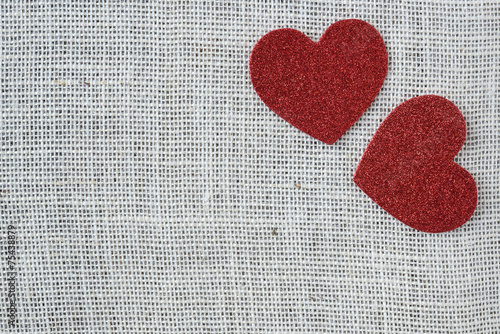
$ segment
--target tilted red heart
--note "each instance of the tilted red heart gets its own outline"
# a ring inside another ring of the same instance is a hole
[[[337,22],[329,27],[316,44],[302,33],[296,30],[287,28],[271,31],[260,39],[254,47],[251,54],[249,64],[251,80],[257,94],[268,107],[285,120],[300,130],[327,144],[332,144],[348,130],[370,105],[378,93],[387,74],[388,58],[384,43],[381,36],[373,26],[361,20],[350,19]]]
[[[453,159],[462,147],[466,137],[466,124],[460,111],[453,103],[442,97],[430,95],[411,98],[395,108],[382,123],[372,139],[363,155],[353,178],[358,187],[387,212],[402,222],[420,231],[434,233],[450,231],[462,225],[472,216],[477,204],[477,190],[475,181],[468,171],[455,163]]]

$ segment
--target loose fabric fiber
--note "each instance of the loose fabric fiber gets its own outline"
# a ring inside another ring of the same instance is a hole
[[[1,82],[0,151],[0,333],[177,333],[498,333],[500,326],[500,66],[500,3],[496,1],[185,1],[0,1],[0,78]],[[373,103],[347,132],[330,147],[282,121],[261,102],[252,86],[247,64],[254,44],[269,31],[282,28],[297,29],[316,42],[330,25],[344,19],[362,19],[380,31],[389,57],[387,78]],[[454,161],[472,174],[478,186],[478,205],[471,219],[459,229],[439,234],[421,233],[396,220],[365,195],[352,181],[357,164],[380,124],[395,107],[412,97],[429,94],[439,95],[453,102],[463,114],[467,127],[467,139]]]

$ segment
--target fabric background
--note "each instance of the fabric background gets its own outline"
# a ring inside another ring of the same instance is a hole
[[[500,326],[500,125],[500,2],[496,1],[229,1],[102,2],[72,1],[5,1],[1,1],[1,151],[0,166],[1,214],[0,332],[35,333],[498,333]],[[248,59],[253,46],[264,33],[283,27],[297,28],[316,42],[329,25],[346,18],[364,19],[378,29],[383,37],[389,54],[389,72],[383,87],[371,107],[334,145],[328,146],[303,134],[279,118],[260,101],[249,82]],[[366,146],[387,114],[403,101],[426,93],[446,97],[462,110],[467,124],[467,140],[455,161],[468,170],[478,183],[479,203],[471,221],[455,231],[434,235],[415,231],[388,215],[356,187],[351,178]],[[8,326],[7,226],[16,227],[16,286],[17,328]]]

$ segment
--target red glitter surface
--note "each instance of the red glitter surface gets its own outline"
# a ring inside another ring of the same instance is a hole
[[[387,74],[388,58],[384,43],[381,36],[373,26],[361,20],[350,19],[337,22],[329,27],[316,44],[302,33],[296,30],[287,28],[271,31],[260,39],[253,48],[249,63],[250,75],[255,90],[263,102],[278,115],[298,129],[327,144],[332,144],[348,130],[370,105],[378,93]]]
[[[353,178],[358,187],[387,212],[405,224],[420,231],[432,233],[446,232],[460,227],[472,216],[477,204],[477,191],[476,184],[471,174],[452,160],[462,147],[466,137],[466,124],[460,111],[453,103],[442,97],[431,95],[427,95],[410,99],[395,108],[382,123],[364,153]]]

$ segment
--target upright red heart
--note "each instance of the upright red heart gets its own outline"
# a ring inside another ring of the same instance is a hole
[[[382,37],[372,25],[360,20],[351,19],[337,22],[328,28],[319,41],[315,43],[299,31],[287,28],[271,31],[260,39],[252,50],[249,63],[250,75],[255,90],[264,103],[279,116],[300,130],[327,144],[332,144],[348,130],[370,105],[378,93],[384,81],[388,66],[388,57]]]
[[[450,231],[462,225],[472,216],[477,204],[477,190],[475,180],[465,169],[452,161],[464,143],[466,136],[466,124],[460,111],[453,103],[442,97],[431,95],[427,95],[410,99],[395,108],[382,123],[364,153],[355,173],[353,180],[369,197],[390,214],[407,225],[421,231],[435,233]]]

